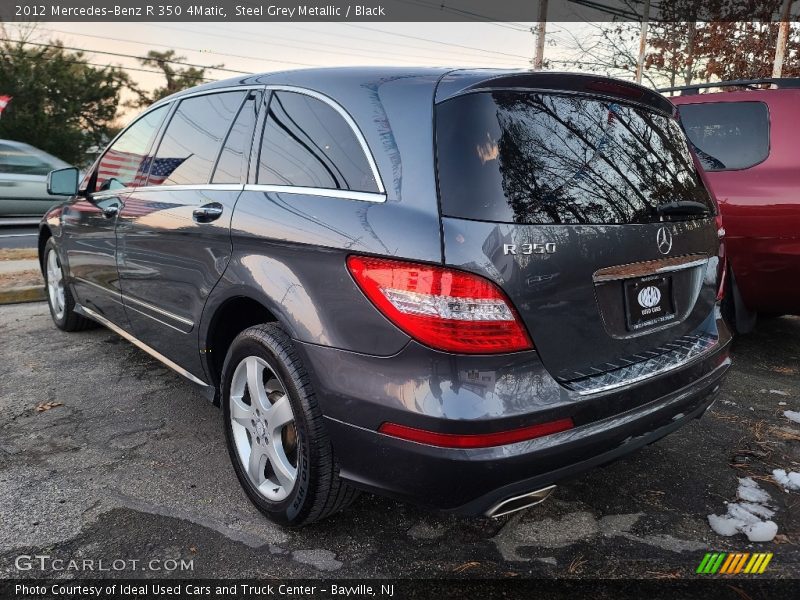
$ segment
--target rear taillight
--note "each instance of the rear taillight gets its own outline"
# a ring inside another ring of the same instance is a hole
[[[384,316],[411,337],[434,349],[471,354],[503,353],[531,349],[533,345],[519,317],[508,299],[495,284],[479,276],[446,268],[395,260],[356,256],[351,256],[346,260],[349,270],[359,287]]]

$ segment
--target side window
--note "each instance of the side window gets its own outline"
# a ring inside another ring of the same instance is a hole
[[[152,143],[153,139],[168,111],[168,106],[163,106],[148,113],[133,123],[113,144],[106,152],[99,163],[94,191],[98,192],[140,185],[147,172],[150,160],[146,155]]]
[[[41,155],[34,152],[32,148],[29,149],[23,146],[13,146],[4,144],[0,144],[0,173],[4,173],[34,175],[47,175],[49,171],[57,167],[55,163],[47,160],[45,155]]]
[[[350,126],[336,110],[321,100],[302,94],[289,92],[276,92],[271,98],[262,141],[257,178],[257,183],[265,184],[375,192],[379,189],[362,147]]]
[[[208,183],[224,138],[243,101],[246,90],[197,96],[181,101],[169,123],[150,167],[148,186],[203,184]]]
[[[769,113],[765,103],[747,101],[745,102],[721,102],[681,105],[679,109],[681,123],[704,168],[710,171],[746,169],[764,161],[769,153]]]
[[[249,152],[258,109],[261,105],[263,93],[259,91],[254,91],[249,93],[248,97],[240,109],[226,140],[218,161],[212,180],[213,183],[240,183],[246,173],[249,157]]]

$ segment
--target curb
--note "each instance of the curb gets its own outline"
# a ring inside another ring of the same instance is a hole
[[[46,299],[45,290],[43,286],[31,286],[27,287],[23,287],[0,290],[0,305],[7,304],[11,304],[41,301]]]

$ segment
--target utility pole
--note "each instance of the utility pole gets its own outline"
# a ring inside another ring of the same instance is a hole
[[[644,9],[641,27],[639,51],[635,79],[636,83],[641,83],[642,79],[646,49],[646,44],[650,10],[650,0],[645,0]]]
[[[794,0],[784,0],[782,7],[781,13],[779,30],[777,44],[774,60],[772,78],[781,78],[782,70],[787,45],[790,25],[789,23],[791,8]]]
[[[548,4],[548,0],[539,0],[539,8],[538,23],[535,30],[536,38],[535,53],[533,63],[533,70],[541,70],[543,66],[546,27]]]

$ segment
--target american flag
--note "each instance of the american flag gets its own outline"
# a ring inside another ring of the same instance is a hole
[[[112,149],[105,154],[98,167],[97,190],[103,190],[107,188],[110,181],[115,178],[123,186],[141,185],[146,174],[146,170],[140,168],[143,164],[144,157],[139,154],[119,151]]]
[[[5,109],[10,102],[12,98],[11,96],[5,95],[0,95],[0,114],[1,116],[4,109]]]
[[[162,158],[144,157],[140,154],[118,151],[111,148],[101,160],[98,170],[98,189],[102,190],[105,183],[113,178],[126,186],[136,186],[145,185],[145,181],[150,185],[161,185],[187,158]],[[147,175],[152,163],[152,171],[147,179]]]
[[[143,160],[141,170],[145,173],[149,170],[150,172],[147,185],[162,185],[168,177],[186,160],[192,155],[182,158],[156,158],[148,157]],[[152,161],[152,168],[149,167]]]

